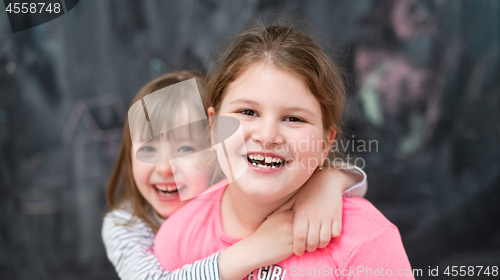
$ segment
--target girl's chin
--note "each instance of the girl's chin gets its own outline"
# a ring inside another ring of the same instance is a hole
[[[283,190],[279,190],[281,189],[275,185],[265,185],[261,184],[260,186],[255,186],[251,185],[241,186],[240,187],[241,192],[247,197],[254,201],[261,203],[272,203],[273,201],[280,200],[283,196]]]
[[[166,218],[172,214],[180,208],[186,203],[182,201],[175,201],[177,202],[166,203],[170,205],[162,205],[159,207],[154,207],[155,209],[161,217]],[[164,202],[162,202],[162,204],[167,204]]]
[[[301,184],[298,182],[305,181],[304,178],[298,178],[294,177],[284,181],[282,178],[270,178],[266,179],[261,177],[257,178],[251,176],[245,177],[243,175],[242,180],[237,180],[237,186],[242,194],[251,200],[259,203],[272,203],[281,200],[300,188]]]

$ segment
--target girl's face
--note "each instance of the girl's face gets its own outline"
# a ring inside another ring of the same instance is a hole
[[[317,166],[321,165],[328,153],[328,149],[334,138],[336,132],[332,129],[325,134],[323,128],[321,107],[319,102],[300,78],[269,65],[259,63],[250,67],[227,87],[218,115],[235,117],[240,121],[244,135],[246,148],[246,153],[242,152],[244,149],[227,144],[230,161],[244,160],[249,167],[242,177],[236,179],[236,184],[246,197],[258,203],[268,203],[279,202],[286,199],[306,182]],[[215,116],[214,110],[210,107],[209,116]]]
[[[205,164],[206,158],[208,152],[203,150],[200,146],[200,139],[192,139],[196,136],[201,137],[202,133],[196,133],[197,131],[182,129],[178,129],[174,137],[168,137],[163,134],[154,138],[139,149],[136,157],[132,151],[132,167],[134,180],[141,194],[153,207],[162,217],[166,218],[182,206],[189,201],[185,198],[192,198],[201,193],[207,186],[210,175],[210,171]],[[147,163],[148,159],[154,159],[159,157],[166,157],[166,163]],[[189,119],[183,116],[182,109],[177,116],[183,119]],[[172,160],[169,160],[165,154],[165,148],[168,155],[172,155]],[[141,161],[136,158],[142,158],[145,161]],[[175,120],[179,124],[184,122],[179,122]]]

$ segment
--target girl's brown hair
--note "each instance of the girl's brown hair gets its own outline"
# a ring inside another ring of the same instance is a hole
[[[334,62],[314,41],[311,37],[304,33],[295,30],[290,27],[277,24],[266,27],[260,22],[257,27],[249,29],[239,34],[231,47],[217,61],[217,68],[207,86],[209,103],[218,113],[226,89],[230,83],[237,79],[247,68],[256,63],[268,63],[282,71],[286,71],[301,78],[306,84],[311,92],[319,101],[322,111],[323,128],[326,131],[332,128],[337,132],[336,139],[341,137],[342,118],[346,100],[346,95],[342,72]]]
[[[226,87],[250,66],[260,62],[269,63],[280,70],[289,72],[301,78],[306,84],[312,93],[318,100],[321,106],[323,123],[325,131],[333,127],[337,132],[337,138],[341,133],[342,117],[346,99],[346,94],[341,71],[334,62],[314,41],[311,37],[304,33],[295,30],[288,26],[272,25],[266,28],[259,22],[258,27],[249,29],[238,35],[234,43],[221,57],[217,62],[217,67],[207,87],[208,91],[208,103],[218,112]]]
[[[139,191],[134,180],[132,170],[132,142],[129,127],[128,115],[125,123],[119,155],[117,162],[107,186],[106,198],[111,211],[128,207],[133,207],[132,217],[138,217],[151,227],[152,230],[155,234],[161,224],[155,217],[157,214],[153,208],[144,198]],[[202,75],[198,73],[190,71],[179,71],[181,72],[169,73],[159,77],[145,85],[137,94],[132,101],[131,105],[147,95],[158,90],[176,83],[190,79],[195,78],[204,104],[206,99],[204,95],[206,92],[206,78]]]

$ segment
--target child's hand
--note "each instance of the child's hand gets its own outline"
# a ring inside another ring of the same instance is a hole
[[[278,213],[274,213],[267,217],[267,218],[252,235],[246,239],[252,243],[253,250],[258,258],[258,267],[265,266],[280,262],[289,257],[293,254],[293,230],[294,210],[288,210]]]
[[[271,214],[259,227],[253,234],[222,251],[219,257],[219,263],[221,279],[241,279],[257,268],[277,263],[286,259],[293,254],[293,223],[294,211],[289,210]]]
[[[298,256],[302,255],[306,249],[309,253],[319,248],[325,248],[329,243],[331,238],[339,236],[342,228],[342,209],[343,203],[342,196],[345,189],[356,183],[356,181],[348,175],[340,170],[334,169],[327,169],[320,172],[316,171],[306,183],[289,201],[279,208],[276,212],[291,208],[295,210],[295,214],[293,226],[293,252]]]

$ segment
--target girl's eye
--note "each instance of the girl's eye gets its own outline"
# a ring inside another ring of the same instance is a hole
[[[151,153],[156,152],[156,149],[154,147],[150,146],[144,146],[146,147],[142,147],[140,150],[144,152]]]
[[[247,109],[245,110],[243,110],[239,111],[239,113],[250,116],[252,116],[256,115],[255,111]]]
[[[300,119],[301,118],[290,116],[292,117],[288,117],[284,119],[285,121],[294,122],[304,122],[304,120]]]
[[[195,148],[194,148],[190,146],[183,146],[179,148],[178,151],[179,152],[184,152],[184,153],[196,151]]]

